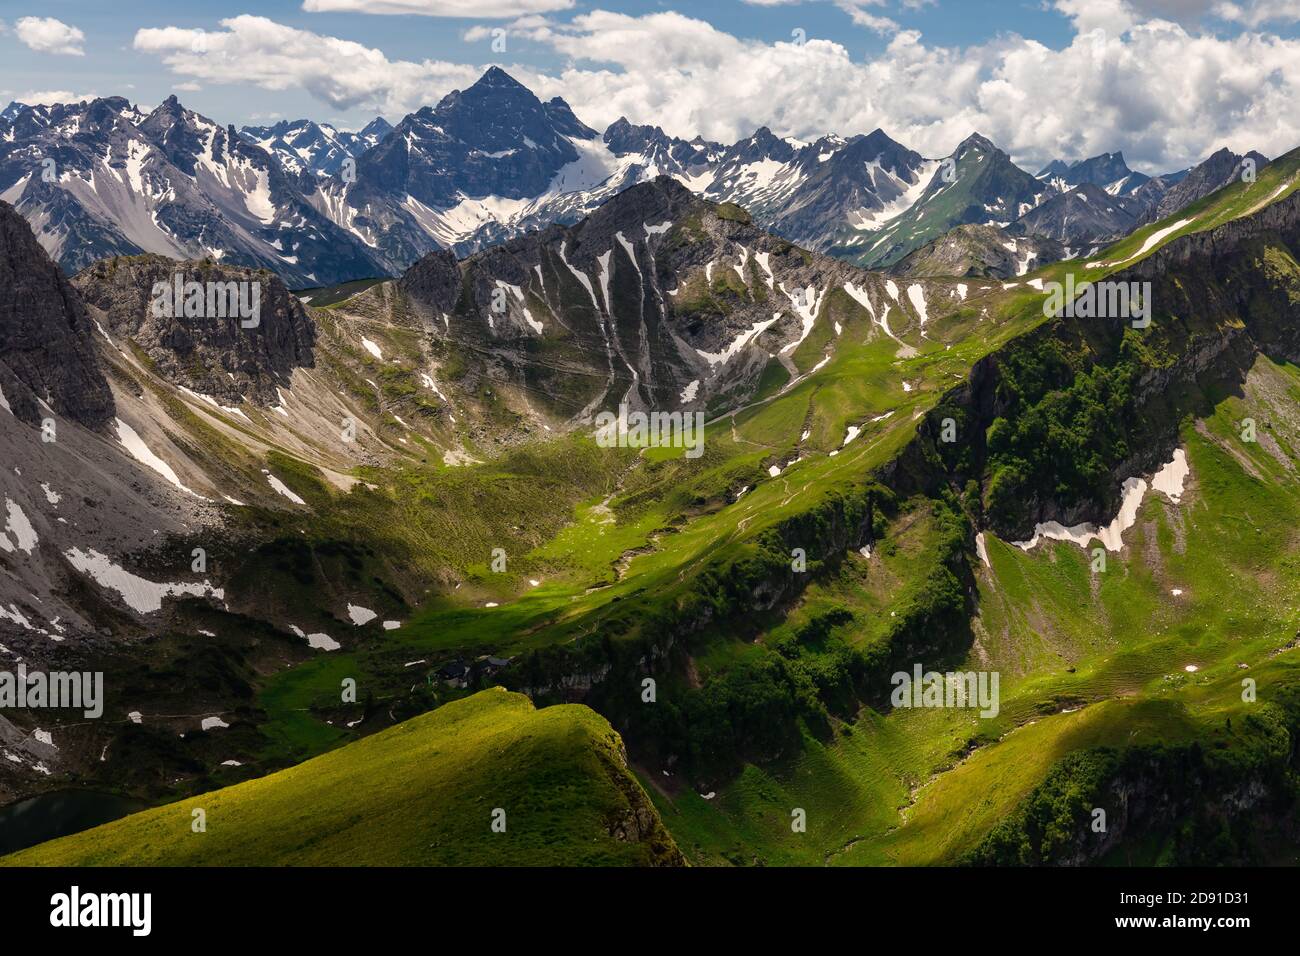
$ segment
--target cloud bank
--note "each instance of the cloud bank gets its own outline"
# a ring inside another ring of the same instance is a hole
[[[829,131],[849,135],[879,128],[928,156],[942,156],[973,131],[983,132],[1028,167],[1056,157],[1077,158],[1122,148],[1133,165],[1156,172],[1190,165],[1222,145],[1274,155],[1300,144],[1300,42],[1248,29],[1225,35],[1157,17],[1125,0],[1057,0],[1056,8],[1074,24],[1074,36],[1061,50],[1012,33],[966,48],[934,45],[913,29],[893,31],[881,56],[856,60],[842,42],[813,37],[772,42],[736,37],[686,13],[664,12],[636,16],[599,10],[559,19],[532,14],[509,23],[505,54],[490,51],[491,27],[471,28],[465,37],[542,97],[563,96],[587,124],[600,128],[624,114],[633,122],[660,125],[671,134],[732,142],[765,124],[778,134],[808,139]],[[212,83],[250,84],[269,90],[303,89],[336,109],[365,108],[397,118],[473,82],[488,63],[392,60],[377,49],[248,15],[222,20],[218,30],[163,28],[139,30],[135,49],[155,55],[178,77]],[[1182,13],[1278,18],[1300,0],[1266,0],[1215,14],[1210,5],[1189,0]],[[541,48],[563,64],[550,71],[507,62],[514,51]],[[307,0],[318,4],[454,6],[417,0]]]

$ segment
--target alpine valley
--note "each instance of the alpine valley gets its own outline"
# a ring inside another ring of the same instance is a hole
[[[1220,150],[1192,168],[1150,177],[1129,168],[1120,153],[1056,161],[1033,175],[975,131],[945,156],[924,157],[882,132],[797,143],[762,128],[730,146],[618,120],[602,133],[493,67],[475,83],[390,125],[380,118],[356,133],[305,120],[235,130],[187,109],[173,96],[148,113],[117,97],[4,110],[0,138],[0,668],[104,674],[103,714],[5,707],[0,718],[0,805],[84,792],[130,801],[95,828],[18,841],[0,815],[0,863],[19,865],[942,865],[1295,863],[1300,849],[1300,482],[1300,149],[1274,158]],[[260,290],[258,321],[155,307],[175,282]],[[1055,289],[1146,287],[1150,322],[1043,307]],[[601,414],[704,424],[698,455],[646,437],[599,440]],[[974,673],[994,677],[995,707],[932,706]],[[926,693],[899,695],[897,675],[934,674]],[[211,831],[189,839],[199,807]]]

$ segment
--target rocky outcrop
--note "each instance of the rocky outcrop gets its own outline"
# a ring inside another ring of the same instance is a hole
[[[276,387],[286,385],[294,367],[312,367],[316,328],[296,297],[271,272],[216,264],[208,260],[177,262],[162,256],[147,255],[104,260],[75,276],[73,282],[113,336],[128,340],[145,353],[157,372],[172,383],[232,405],[247,399],[266,406],[277,403]],[[178,315],[174,305],[177,276],[184,283],[198,283],[203,290],[202,306],[195,315]],[[239,308],[230,308],[232,285],[239,297]]]
[[[455,310],[461,287],[461,274],[456,256],[450,252],[441,250],[429,254],[420,260],[403,275],[397,284],[401,292],[425,308],[430,315],[436,316]]]
[[[611,729],[598,753],[614,786],[621,790],[627,805],[610,812],[605,824],[607,833],[615,839],[623,842],[644,844],[649,852],[650,865],[657,867],[688,866],[688,862],[664,825],[651,800],[628,769],[626,749],[620,736]]]
[[[49,415],[44,406],[87,427],[97,428],[113,417],[114,401],[90,341],[95,329],[77,292],[38,243],[28,223],[8,204],[0,201],[0,389],[11,412],[25,423],[36,425]]]

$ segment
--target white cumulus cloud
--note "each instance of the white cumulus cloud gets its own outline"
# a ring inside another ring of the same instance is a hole
[[[84,32],[55,18],[23,17],[15,22],[14,31],[19,40],[31,49],[38,52],[67,55],[84,56]]]
[[[943,157],[974,130],[988,136],[1026,167],[1122,149],[1131,164],[1150,173],[1190,166],[1222,146],[1276,155],[1300,144],[1300,40],[1246,31],[1231,37],[1135,12],[1121,0],[1058,0],[1056,8],[1074,18],[1076,32],[1060,50],[1011,33],[965,47],[930,44],[915,30],[899,30],[871,60],[857,59],[842,42],[810,36],[802,43],[739,38],[701,19],[671,11],[634,15],[597,10],[562,19],[533,15],[508,23],[512,51],[533,43],[559,55],[560,67],[500,64],[544,99],[561,95],[583,121],[600,130],[623,114],[633,122],[660,125],[670,134],[732,142],[765,125],[779,135],[810,139],[830,131],[849,135],[879,128],[927,156]],[[263,17],[243,16],[222,21],[220,31],[168,28],[139,30],[135,49],[159,56],[174,73],[199,82],[248,83],[270,90],[301,88],[338,109],[366,106],[397,117],[474,82],[486,64],[391,60],[379,49],[282,25]],[[1116,15],[1105,24],[1091,17],[1100,8]],[[481,26],[467,32],[467,41],[487,35]]]
[[[1225,20],[1240,23],[1255,30],[1267,23],[1291,23],[1300,22],[1300,0],[1246,0],[1246,2],[1217,2],[1213,9],[1215,15]]]
[[[285,26],[264,17],[245,15],[220,21],[220,31],[172,27],[140,29],[134,37],[134,49],[159,56],[175,74],[213,83],[247,83],[272,91],[302,89],[339,110],[362,107],[400,115],[459,86],[468,85],[482,72],[477,67],[429,60],[418,62],[389,60],[381,51],[358,43]]]

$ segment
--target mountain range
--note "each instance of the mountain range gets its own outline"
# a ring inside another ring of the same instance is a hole
[[[501,69],[492,67],[473,85],[390,125],[380,117],[355,134],[305,120],[234,130],[184,108],[173,96],[147,116],[119,97],[51,107],[11,104],[0,119],[0,194],[35,224],[41,243],[73,272],[103,255],[142,252],[220,259],[270,269],[295,288],[326,286],[371,276],[398,275],[428,252],[446,248],[459,256],[552,223],[571,224],[632,184],[669,174],[706,199],[743,205],[762,227],[797,244],[870,269],[890,267],[959,226],[991,226],[1004,231],[1003,246],[1028,240],[1040,265],[1054,255],[1077,254],[1130,233],[1137,224],[1165,217],[1233,179],[1243,158],[1223,149],[1195,169],[1153,178],[1131,171],[1118,152],[1068,164],[1057,160],[1032,177],[987,139],[974,133],[948,157],[925,158],[879,131],[847,138],[829,135],[809,144],[775,136],[767,127],[732,145],[670,137],[659,128],[617,120],[602,135],[584,124],[560,97],[544,103]]]
[[[271,154],[286,172],[292,175],[336,176],[342,173],[347,159],[355,160],[386,137],[393,127],[381,117],[377,117],[358,132],[340,130],[329,124],[317,124],[309,120],[281,121],[271,126],[243,127],[239,131],[241,137]]]

